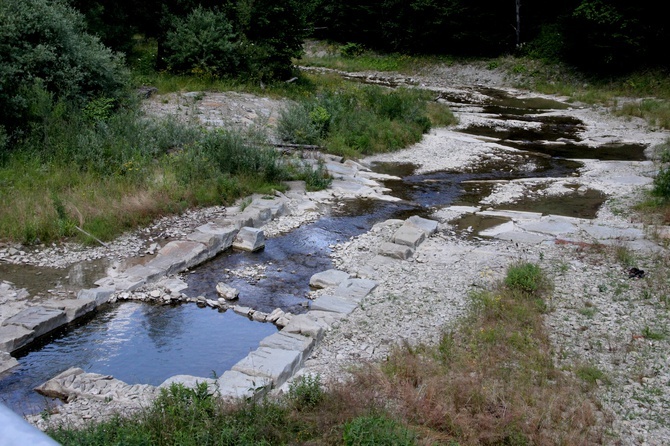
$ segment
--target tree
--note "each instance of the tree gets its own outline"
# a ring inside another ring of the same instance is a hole
[[[58,101],[84,102],[90,98],[102,96],[110,98],[118,98],[123,94],[127,79],[127,75],[120,57],[102,45],[98,39],[86,33],[83,16],[68,5],[55,0],[1,0],[0,5],[0,92],[0,121],[5,127],[5,131],[11,136],[27,124],[40,98],[48,97]]]

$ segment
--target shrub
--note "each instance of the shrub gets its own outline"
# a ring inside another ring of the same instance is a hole
[[[90,97],[121,98],[128,77],[120,56],[114,54],[95,38],[86,33],[82,15],[61,1],[36,0],[3,0],[0,4],[0,109],[0,120],[5,126],[5,131],[11,136],[30,121],[35,120],[33,103],[41,97],[51,95],[54,101],[71,101],[83,103]]]
[[[308,410],[312,409],[322,401],[325,395],[324,391],[321,384],[321,380],[319,375],[307,375],[305,376],[300,376],[291,383],[289,387],[288,399],[294,409],[298,411]]]
[[[169,69],[174,72],[219,76],[229,74],[234,74],[237,70],[239,62],[238,42],[231,23],[223,12],[209,10],[198,7],[185,17],[174,21],[172,28],[167,34],[164,48]]]
[[[542,290],[546,287],[546,279],[542,271],[538,265],[527,262],[521,262],[509,267],[505,280],[504,281],[505,285],[512,290],[516,290],[532,294]]]

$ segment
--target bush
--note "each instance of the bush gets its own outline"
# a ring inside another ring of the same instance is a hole
[[[321,384],[321,380],[319,375],[308,375],[306,376],[300,376],[291,383],[289,387],[288,399],[294,409],[298,411],[308,410],[312,409],[316,406],[323,400],[325,393]]]
[[[231,23],[223,12],[209,10],[198,7],[185,17],[181,19],[175,19],[172,30],[168,32],[164,47],[169,68],[172,72],[219,76],[236,73],[239,62],[239,44]]]
[[[547,281],[542,271],[538,265],[527,262],[520,262],[509,267],[504,283],[510,289],[532,294],[540,291],[546,288],[546,283]]]
[[[114,54],[95,38],[86,33],[82,15],[61,1],[37,0],[3,0],[0,4],[0,99],[0,120],[5,126],[5,131],[11,136],[36,118],[33,113],[35,101],[50,95],[54,101],[71,101],[81,104],[94,97],[118,98],[122,96],[128,78],[120,56]]]

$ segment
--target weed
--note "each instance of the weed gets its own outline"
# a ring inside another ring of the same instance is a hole
[[[617,261],[626,267],[632,267],[635,263],[636,259],[632,251],[626,247],[620,245],[615,248],[615,254]]]
[[[343,443],[348,446],[408,446],[416,444],[415,439],[415,434],[397,421],[384,415],[370,415],[366,416],[360,416],[345,424],[343,438]]]
[[[652,340],[661,340],[665,339],[665,334],[661,332],[653,331],[649,326],[645,326],[642,331],[642,335],[645,339]]]
[[[302,411],[312,409],[322,401],[324,397],[324,393],[319,375],[305,375],[297,378],[290,384],[287,398],[293,408],[298,411]]]
[[[547,279],[546,278],[538,265],[526,262],[519,262],[508,269],[507,275],[504,280],[505,285],[512,290],[516,290],[532,294],[538,292],[545,290],[548,285]]]
[[[583,381],[590,386],[594,386],[598,384],[598,382],[609,383],[609,379],[607,377],[604,372],[597,367],[592,365],[582,365],[577,367],[575,371],[575,375]]]
[[[593,307],[584,307],[579,310],[579,314],[580,314],[588,318],[592,318],[597,312],[597,309]]]

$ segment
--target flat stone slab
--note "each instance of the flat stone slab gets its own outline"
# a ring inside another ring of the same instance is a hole
[[[545,235],[534,233],[519,231],[513,231],[511,232],[504,232],[495,234],[493,237],[497,239],[526,244],[538,244],[549,240],[553,240],[553,237]]]
[[[501,217],[513,219],[518,220],[540,220],[543,215],[544,214],[536,212],[520,211],[498,210],[493,210],[489,211],[483,211],[477,212],[477,215],[486,216]]]
[[[18,361],[7,352],[0,352],[0,376],[4,372],[10,369],[19,365]]]
[[[14,325],[21,326],[29,330],[33,330],[35,338],[41,336],[67,323],[67,316],[64,311],[57,309],[38,306],[39,307],[30,307],[23,310],[3,322],[3,325]]]
[[[202,243],[208,247],[208,248],[218,252],[225,250],[231,247],[234,239],[238,232],[238,228],[231,224],[222,225],[217,223],[207,223],[207,224],[197,227],[195,231],[187,236],[187,239],[193,241]]]
[[[548,219],[543,221],[538,221],[526,223],[519,223],[519,226],[526,231],[552,235],[555,236],[559,236],[565,234],[573,233],[577,231],[577,226],[569,221],[561,219]]]
[[[116,290],[116,288],[114,287],[105,286],[105,287],[87,289],[83,289],[78,292],[77,297],[78,299],[87,300],[91,299],[95,301],[97,307],[98,306],[107,303]]]
[[[165,271],[165,275],[171,275],[182,271],[198,264],[210,257],[211,251],[202,243],[191,241],[180,240],[171,242],[166,245],[158,252],[157,256],[146,264],[147,267],[154,268]]]
[[[484,230],[477,232],[482,236],[494,237],[500,234],[505,233],[514,232],[516,228],[516,224],[512,221],[507,221],[507,222],[500,224]]]
[[[395,243],[385,242],[380,245],[379,250],[379,254],[389,257],[402,260],[406,260],[413,255],[414,251],[411,247],[404,245],[400,245]]]
[[[95,299],[89,298],[76,299],[50,300],[42,303],[43,306],[49,308],[53,308],[61,310],[65,312],[67,316],[67,324],[83,316],[96,310],[97,307]]]
[[[408,246],[413,249],[415,249],[425,240],[426,236],[425,232],[419,228],[404,224],[404,225],[394,232],[392,239],[392,242],[396,244]]]
[[[264,347],[288,350],[301,351],[305,354],[308,354],[315,345],[315,339],[310,337],[303,336],[299,334],[289,333],[282,330],[267,337],[260,341],[259,346]]]
[[[309,317],[308,314],[299,314],[292,317],[287,325],[283,329],[282,331],[289,333],[301,334],[316,339],[317,341],[322,338],[325,330],[329,328],[326,323]]]
[[[10,353],[30,343],[36,337],[34,331],[18,325],[7,325],[5,326],[0,326],[0,351],[2,351]]]
[[[626,240],[635,240],[644,239],[645,236],[643,230],[636,228],[615,228],[602,225],[587,225],[589,224],[579,227],[591,236],[599,240],[613,239]]]
[[[344,298],[327,295],[323,295],[312,302],[310,308],[314,310],[319,310],[332,312],[346,314],[350,314],[357,307],[357,303],[344,299]]]
[[[265,377],[271,379],[274,386],[277,387],[284,383],[302,364],[303,356],[303,351],[278,349],[265,347],[260,347],[251,353],[232,367],[232,371],[237,371],[252,376]]]
[[[263,249],[265,245],[265,238],[264,233],[261,229],[249,227],[242,227],[233,241],[233,247],[244,251],[253,252]]]
[[[405,225],[409,225],[421,229],[426,235],[428,237],[436,233],[438,226],[438,222],[434,220],[424,218],[417,216],[411,216],[405,221]]]
[[[205,378],[188,375],[176,375],[167,379],[157,387],[162,388],[168,388],[175,384],[181,385],[186,388],[195,389],[203,383],[206,383],[208,388],[208,393],[212,395],[216,393],[218,380],[211,378]]]
[[[330,269],[315,274],[311,276],[309,283],[310,286],[316,288],[325,288],[330,287],[337,286],[345,280],[349,279],[350,275],[346,272],[335,269]]]
[[[230,370],[225,372],[217,381],[221,398],[228,400],[245,399],[249,399],[261,397],[267,393],[272,386],[272,379],[260,376],[251,376],[241,372],[233,370]]]
[[[352,278],[344,281],[334,290],[332,294],[337,297],[342,297],[353,301],[357,303],[374,290],[378,285],[376,281],[368,279],[356,278]]]

